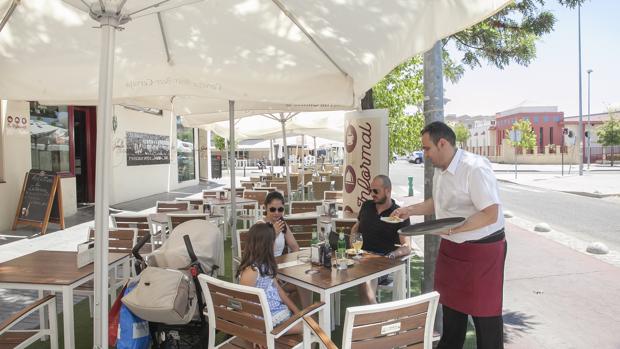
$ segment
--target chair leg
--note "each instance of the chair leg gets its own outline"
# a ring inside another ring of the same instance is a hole
[[[90,317],[93,318],[94,316],[94,294],[90,294],[88,297],[89,303],[89,309]],[[63,302],[67,300],[63,299]]]
[[[57,314],[56,301],[54,298],[47,306],[49,321],[49,331],[50,349],[58,349],[58,333]]]

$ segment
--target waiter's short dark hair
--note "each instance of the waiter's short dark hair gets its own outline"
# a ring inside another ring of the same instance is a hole
[[[437,145],[440,139],[442,138],[448,141],[452,146],[456,146],[456,136],[454,132],[451,127],[444,123],[439,121],[435,121],[425,126],[422,130],[420,134],[422,135],[428,133],[433,143]]]

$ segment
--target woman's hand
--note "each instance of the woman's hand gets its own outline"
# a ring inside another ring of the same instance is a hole
[[[281,232],[284,231],[285,227],[286,226],[284,221],[282,220],[278,220],[271,224],[273,224],[274,230],[276,233],[276,234]]]

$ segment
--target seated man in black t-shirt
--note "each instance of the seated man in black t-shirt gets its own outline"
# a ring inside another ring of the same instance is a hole
[[[395,209],[399,208],[391,198],[391,182],[388,176],[382,175],[378,175],[373,180],[370,187],[372,199],[364,202],[361,207],[358,217],[358,221],[351,229],[351,237],[358,231],[362,233],[363,239],[363,250],[384,255],[389,258],[396,258],[410,254],[409,239],[405,236],[400,236],[397,232],[399,228],[410,225],[409,219],[399,223],[391,223],[382,221],[380,217],[389,217]],[[359,290],[360,297],[362,304],[372,304],[376,303],[376,291],[379,280],[375,279],[360,285]]]

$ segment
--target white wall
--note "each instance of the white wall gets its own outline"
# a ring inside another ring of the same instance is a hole
[[[28,102],[0,100],[0,108],[1,134],[3,145],[0,150],[2,151],[1,158],[4,163],[4,182],[0,182],[0,231],[9,230],[13,222],[19,198],[23,184],[25,174],[31,167],[30,138],[29,128],[24,132],[19,132],[6,128],[6,118],[8,115],[26,117],[29,115],[29,106]]]
[[[112,170],[110,204],[115,204],[183,187],[197,184],[198,180],[188,181],[178,184],[178,175],[176,151],[176,121],[172,118],[169,111],[163,111],[163,117],[129,110],[121,106],[114,106],[114,112],[117,118],[117,128],[112,137],[113,148],[112,153]],[[126,133],[129,131],[169,136],[171,149],[170,164],[135,166],[127,166],[126,155]],[[198,165],[196,164],[196,172],[198,172]]]

